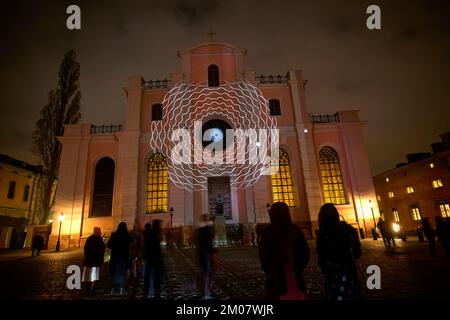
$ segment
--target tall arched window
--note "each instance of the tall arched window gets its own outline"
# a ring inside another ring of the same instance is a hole
[[[280,148],[279,153],[279,170],[272,174],[272,186],[273,202],[285,202],[288,206],[293,207],[294,205],[293,189],[289,158],[287,152]]]
[[[281,115],[280,101],[277,99],[270,99],[269,102],[269,107],[270,115],[273,116],[277,116]]]
[[[325,199],[326,202],[336,204],[348,204],[345,192],[340,168],[340,164],[338,154],[334,149],[328,146],[324,146],[319,152],[320,168]]]
[[[211,87],[218,87],[220,82],[219,79],[219,70],[218,66],[213,64],[208,66],[208,86]]]
[[[148,160],[147,175],[147,198],[146,213],[152,214],[153,213],[163,213],[167,212],[168,186],[168,173],[166,161],[166,157],[160,153],[156,153]]]
[[[113,160],[108,157],[104,157],[97,162],[95,169],[92,202],[90,216],[94,217],[111,216],[112,214],[113,192],[114,188],[114,182],[115,164]]]
[[[163,109],[163,105],[159,103],[152,105],[152,121],[157,121],[162,120]]]

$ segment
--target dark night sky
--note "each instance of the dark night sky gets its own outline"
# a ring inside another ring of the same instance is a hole
[[[216,40],[230,43],[248,49],[247,64],[259,74],[283,74],[289,69],[304,69],[304,77],[308,79],[307,95],[310,113],[333,113],[338,110],[359,109],[361,118],[368,121],[366,140],[373,174],[392,168],[396,163],[404,161],[404,154],[412,152],[431,151],[429,144],[439,140],[438,135],[450,129],[450,1],[427,0],[417,1],[396,0],[382,1],[349,0],[343,1],[294,1],[240,0],[214,1],[210,0],[140,1],[93,1],[29,1],[17,0],[1,2],[0,25],[1,48],[0,53],[0,152],[31,162],[37,161],[29,151],[32,131],[41,107],[46,103],[47,92],[56,86],[58,68],[64,52],[75,47],[81,65],[82,121],[97,124],[113,124],[124,122],[126,102],[123,90],[129,75],[143,75],[145,79],[168,78],[178,65],[176,52],[206,40],[205,33],[211,28],[217,33]],[[70,31],[65,28],[66,7],[71,4],[79,4],[82,11],[82,31]],[[365,28],[366,9],[369,4],[378,4],[382,11],[382,31],[370,31]]]

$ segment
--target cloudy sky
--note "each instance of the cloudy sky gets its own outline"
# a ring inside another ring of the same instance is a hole
[[[46,102],[47,92],[56,86],[58,69],[63,53],[72,48],[76,49],[81,66],[82,121],[97,124],[114,124],[124,122],[126,102],[123,89],[129,75],[142,75],[145,79],[168,78],[178,65],[176,52],[206,40],[205,33],[212,28],[217,34],[215,39],[248,49],[247,64],[259,74],[284,74],[289,69],[302,69],[308,81],[307,94],[310,112],[314,114],[334,113],[338,110],[359,109],[361,119],[369,121],[365,133],[372,171],[375,175],[405,160],[404,155],[411,152],[431,151],[429,144],[439,140],[439,134],[450,130],[450,0],[400,0],[378,1],[354,0],[329,1],[305,0],[287,1],[251,0],[97,1],[38,1],[10,0],[1,2],[0,21],[0,152],[34,163],[38,160],[30,153],[31,133],[41,108]],[[82,12],[82,28],[79,32],[66,30],[66,8],[71,4],[79,4]],[[382,14],[382,31],[371,31],[366,28],[366,7],[371,4],[380,5]]]

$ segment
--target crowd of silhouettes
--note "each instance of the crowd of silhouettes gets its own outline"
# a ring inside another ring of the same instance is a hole
[[[161,220],[154,219],[151,223],[146,223],[142,232],[136,225],[130,233],[125,222],[121,222],[112,234],[105,246],[100,228],[96,227],[92,235],[87,238],[84,249],[84,263],[82,279],[87,292],[93,293],[95,283],[99,280],[101,267],[104,261],[105,248],[110,249],[109,275],[111,282],[111,294],[127,295],[125,286],[128,276],[143,277],[145,297],[149,299],[160,299],[162,278],[165,273],[161,245],[162,239]],[[307,292],[303,273],[310,260],[310,250],[302,229],[292,222],[289,208],[284,202],[275,202],[269,210],[270,224],[265,227],[258,238],[258,255],[262,269],[266,275],[266,298],[272,300],[305,300]],[[319,210],[316,243],[317,261],[325,281],[325,297],[329,300],[357,300],[361,298],[360,272],[361,268],[360,258],[362,254],[361,245],[357,230],[349,224],[341,219],[338,211],[334,205],[327,203]],[[196,233],[197,258],[203,299],[208,300],[213,298],[213,286],[216,269],[216,258],[218,251],[214,244],[214,228],[207,215],[203,215]],[[422,218],[420,230],[428,240],[430,253],[436,257],[436,236],[450,258],[450,221],[436,216],[436,231],[432,228],[429,218]],[[388,226],[387,222],[380,218],[377,225],[386,247],[395,246],[394,234]],[[33,242],[33,254],[36,248],[39,255],[40,240],[36,238]],[[252,245],[255,246],[255,235],[253,234]]]

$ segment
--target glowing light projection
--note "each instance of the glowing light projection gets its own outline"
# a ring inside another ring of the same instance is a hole
[[[275,118],[269,116],[269,105],[259,89],[246,80],[238,82],[225,82],[218,87],[209,87],[204,83],[178,83],[166,94],[163,100],[163,116],[161,121],[151,121],[149,148],[153,153],[160,152],[167,156],[168,177],[177,187],[191,190],[207,190],[207,177],[230,176],[230,188],[248,187],[256,183],[262,175],[270,175],[273,171],[278,169],[278,132]],[[204,125],[215,121],[227,124],[226,128],[214,126],[202,131]]]

